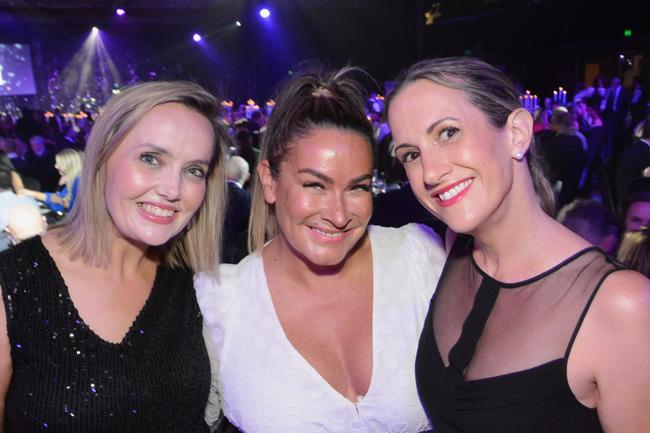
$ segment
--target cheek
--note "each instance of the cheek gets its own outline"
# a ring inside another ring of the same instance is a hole
[[[357,197],[353,197],[348,203],[350,210],[359,217],[365,220],[369,220],[372,214],[373,209],[372,204],[372,196],[369,194],[364,194]]]
[[[189,206],[194,213],[200,207],[204,200],[206,195],[207,187],[205,182],[196,182],[188,186],[184,195]]]

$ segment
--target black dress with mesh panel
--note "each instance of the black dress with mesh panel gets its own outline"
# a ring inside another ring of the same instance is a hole
[[[596,410],[583,406],[573,395],[567,380],[567,359],[576,334],[599,287],[606,276],[621,268],[595,247],[582,250],[546,272],[518,283],[501,283],[483,272],[474,261],[472,254],[472,237],[459,235],[451,251],[428,313],[421,336],[416,361],[416,377],[420,399],[437,433],[535,433],[602,432]]]

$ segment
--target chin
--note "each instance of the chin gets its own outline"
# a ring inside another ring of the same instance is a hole
[[[312,251],[303,255],[303,258],[310,267],[325,268],[333,268],[341,266],[345,261],[349,254],[349,251],[344,252],[338,251]]]
[[[141,243],[145,244],[152,247],[159,247],[169,242],[179,235],[180,231],[175,233],[155,234],[144,234],[136,239]]]

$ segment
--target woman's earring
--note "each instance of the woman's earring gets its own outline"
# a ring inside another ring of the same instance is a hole
[[[520,150],[515,153],[514,158],[517,160],[522,160],[524,156],[524,152]]]

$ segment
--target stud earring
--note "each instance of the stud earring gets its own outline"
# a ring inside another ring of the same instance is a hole
[[[523,152],[520,150],[515,153],[514,158],[517,160],[522,160],[524,156],[524,152]]]

